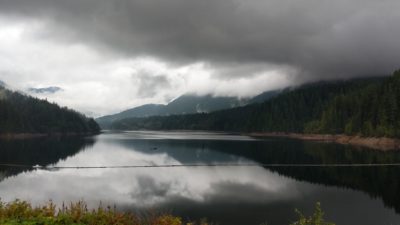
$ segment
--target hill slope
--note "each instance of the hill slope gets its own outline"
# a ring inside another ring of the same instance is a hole
[[[255,104],[237,108],[208,113],[176,116],[127,119],[117,121],[112,124],[112,128],[117,129],[151,129],[155,130],[182,129],[205,130],[233,131],[248,132],[297,132],[301,133],[310,130],[310,126],[316,123],[335,100],[338,96],[349,95],[352,93],[370,88],[372,86],[379,86],[386,82],[391,82],[389,78],[369,78],[367,79],[356,79],[347,81],[321,82],[302,86],[293,90],[285,90],[279,95],[261,104]],[[378,94],[373,91],[373,96]]]
[[[250,99],[239,99],[235,97],[214,97],[210,95],[201,96],[189,95],[183,95],[177,98],[166,105],[156,104],[149,104],[133,108],[114,115],[105,116],[95,119],[103,129],[109,128],[112,123],[119,120],[129,118],[138,118],[156,116],[178,115],[200,113],[205,113],[242,106],[253,103],[259,103],[269,99],[277,95],[281,91],[269,91],[261,94]]]
[[[346,94],[336,96],[324,110],[321,116],[316,120],[308,124],[305,131],[315,133],[326,133],[339,134],[344,133],[349,135],[360,134],[364,136],[373,136],[400,137],[400,70],[394,73],[393,76],[380,83],[371,84],[365,88],[356,90]]]
[[[99,133],[99,126],[94,120],[67,108],[62,108],[56,104],[53,104],[46,101],[24,95],[20,93],[10,91],[1,86],[0,87],[0,134],[19,133]]]
[[[103,129],[107,129],[114,122],[118,120],[119,120],[132,117],[148,117],[158,115],[164,115],[163,112],[165,105],[155,104],[148,104],[137,107],[112,115],[104,116],[96,119],[96,121]]]

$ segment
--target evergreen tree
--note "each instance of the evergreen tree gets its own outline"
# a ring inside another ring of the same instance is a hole
[[[101,130],[98,125],[94,120],[67,108],[61,108],[56,104],[28,96],[15,92],[9,91],[0,86],[0,133],[73,133],[97,133]]]

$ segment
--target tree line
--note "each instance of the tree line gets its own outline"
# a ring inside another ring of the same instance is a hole
[[[345,94],[337,95],[324,110],[320,118],[307,124],[305,131],[311,133],[343,133],[351,135],[358,134],[365,136],[375,136],[400,137],[400,70],[397,70],[391,77],[380,83],[375,83],[361,89]]]
[[[396,71],[391,77],[384,77],[362,78],[343,81],[319,82],[285,90],[279,95],[263,103],[208,113],[193,114],[185,115],[157,116],[145,118],[130,118],[116,121],[111,125],[111,129],[126,130],[172,130],[176,129],[187,130],[203,130],[249,132],[286,132],[332,134],[347,134],[351,135],[400,137],[400,71]]]
[[[100,129],[97,123],[92,118],[88,118],[82,114],[79,113],[65,107],[61,107],[54,103],[49,103],[48,101],[35,98],[16,92],[10,91],[0,86],[0,133],[52,133],[98,133]]]

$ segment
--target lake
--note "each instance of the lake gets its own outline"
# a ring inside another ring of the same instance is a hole
[[[19,166],[0,166],[0,196],[3,201],[11,201],[18,198],[37,204],[44,204],[50,199],[56,203],[84,200],[92,207],[103,205],[115,205],[119,210],[141,212],[167,212],[191,220],[199,220],[203,218],[222,225],[231,224],[259,225],[266,222],[270,225],[278,225],[289,224],[297,218],[294,211],[296,208],[308,215],[312,212],[316,202],[320,202],[328,220],[341,225],[353,225],[400,224],[400,167],[392,166],[335,167],[329,166],[302,167],[292,165],[366,164],[400,163],[400,152],[383,152],[329,143],[306,142],[281,138],[258,138],[222,133],[190,132],[106,132],[98,136],[83,138],[47,138],[26,140],[0,141],[0,164],[18,164]],[[55,168],[34,169],[23,165],[55,166]],[[58,168],[60,167],[104,167],[116,168]],[[121,166],[155,166],[151,167],[119,168]],[[174,165],[174,167],[157,167],[157,165]]]

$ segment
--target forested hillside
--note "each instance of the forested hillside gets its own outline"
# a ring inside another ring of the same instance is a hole
[[[398,71],[392,78],[374,78],[356,79],[345,81],[323,82],[310,84],[284,91],[279,95],[260,104],[253,104],[248,106],[208,113],[174,116],[165,117],[135,118],[131,118],[117,121],[112,124],[112,128],[125,130],[134,129],[144,129],[163,130],[178,129],[201,130],[236,131],[245,132],[293,132],[340,133],[344,132],[347,123],[339,123],[335,121],[339,112],[347,113],[348,109],[343,107],[337,108],[335,106],[341,106],[340,99],[353,99],[355,102],[359,95],[370,94],[362,99],[356,104],[349,103],[348,107],[353,106],[351,120],[355,120],[357,113],[365,107],[373,106],[379,113],[373,114],[379,118],[371,121],[372,127],[376,127],[376,120],[389,122],[399,114],[397,111],[392,111],[398,106],[385,106],[390,103],[399,99],[399,96],[391,95],[399,84],[395,83]],[[359,133],[355,124],[351,131],[352,134]],[[387,133],[373,133],[375,135],[387,135]],[[374,101],[379,101],[380,105],[374,105]],[[392,112],[390,119],[384,119]],[[349,124],[346,129],[350,131]],[[383,107],[385,110],[377,110]],[[333,110],[337,114],[331,114]],[[372,133],[362,133],[368,135]],[[382,94],[386,92],[390,94]],[[385,100],[389,98],[393,100]]]
[[[189,94],[180,96],[166,105],[158,104],[148,104],[133,108],[114,115],[105,116],[95,119],[103,129],[109,129],[112,123],[118,120],[129,118],[138,118],[156,116],[182,115],[186,114],[202,113],[209,113],[215,111],[226,109],[229,109],[254,103],[261,103],[279,94],[282,90],[275,90],[273,91],[266,91],[252,98],[239,99],[236,97],[218,97],[210,95],[201,96],[191,95]]]
[[[191,114],[203,112],[210,112],[224,109],[233,108],[245,104],[235,97],[216,97],[209,95],[202,96],[190,95],[182,95],[172,101],[166,105],[158,104],[148,104],[133,108],[113,115],[105,116],[96,119],[96,123],[97,121],[103,129],[108,129],[110,125],[115,121],[122,119],[135,117],[137,118],[155,116],[182,115],[185,114]]]
[[[10,91],[1,86],[0,87],[0,133],[71,133],[98,133],[100,129],[98,125],[94,120],[72,110],[66,108],[62,108],[56,104],[53,104],[46,101],[31,97],[15,92]]]
[[[381,83],[372,84],[365,88],[360,89],[346,94],[342,94],[335,97],[324,110],[321,117],[307,125],[306,131],[310,133],[343,133],[351,135],[358,134],[366,136],[375,136],[400,137],[400,70],[394,73],[393,76]]]

